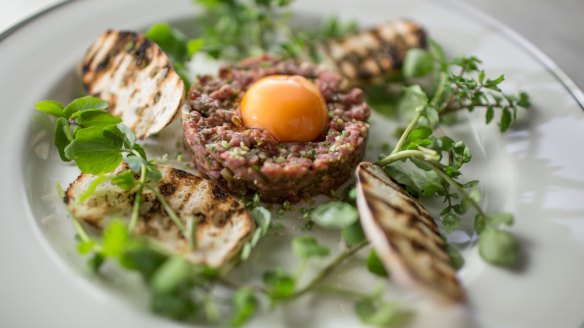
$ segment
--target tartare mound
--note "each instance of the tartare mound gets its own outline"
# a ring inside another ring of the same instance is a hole
[[[194,164],[199,173],[235,194],[243,196],[258,193],[263,201],[270,202],[297,201],[321,193],[327,193],[343,184],[363,157],[370,124],[366,122],[370,114],[370,108],[363,100],[363,92],[357,88],[343,88],[343,79],[336,73],[311,63],[279,59],[265,55],[222,67],[217,77],[207,75],[199,77],[192,86],[187,99],[182,108],[182,121],[185,141],[194,155]],[[280,143],[269,132],[243,126],[240,111],[240,102],[245,92],[255,81],[270,75],[300,75],[316,83],[325,100],[329,115],[328,125],[322,136],[315,141],[303,143],[296,142]]]

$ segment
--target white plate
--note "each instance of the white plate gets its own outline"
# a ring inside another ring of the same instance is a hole
[[[468,172],[481,178],[487,198],[485,205],[490,210],[507,210],[516,214],[517,221],[513,229],[522,241],[524,260],[521,270],[509,271],[484,265],[473,248],[465,251],[466,268],[459,274],[469,294],[471,321],[482,327],[580,327],[584,321],[584,283],[584,176],[581,172],[583,157],[579,144],[584,138],[584,96],[551,61],[527,42],[493,20],[456,2],[391,0],[333,1],[306,1],[295,3],[297,13],[309,22],[324,14],[355,18],[365,25],[400,17],[410,17],[425,25],[433,37],[443,44],[449,54],[474,54],[484,60],[485,66],[492,75],[504,72],[508,78],[504,88],[511,90],[524,89],[532,95],[533,110],[523,116],[511,132],[501,137],[495,126],[485,127],[479,115],[470,116],[471,128],[458,129],[453,132],[465,138],[474,149],[475,162]],[[76,171],[60,164],[52,151],[48,153],[47,132],[43,132],[43,120],[33,114],[35,101],[53,97],[65,102],[75,96],[78,89],[73,71],[90,42],[106,28],[142,29],[158,21],[186,22],[196,11],[189,0],[158,1],[154,0],[86,0],[67,3],[45,13],[0,37],[0,106],[2,110],[0,148],[3,159],[0,163],[0,206],[2,213],[0,224],[0,325],[4,327],[138,327],[176,326],[176,324],[149,314],[137,299],[141,294],[134,289],[127,298],[123,290],[133,288],[131,284],[108,282],[90,275],[74,252],[71,232],[64,217],[55,215],[54,181],[65,183]],[[358,326],[349,303],[333,300],[319,302],[308,297],[297,305],[259,317],[251,326]],[[413,325],[420,327],[446,325],[441,314],[413,301],[420,314]],[[376,128],[370,147],[375,147],[382,137],[388,137],[386,130]],[[334,279],[360,279],[358,275],[344,274]]]

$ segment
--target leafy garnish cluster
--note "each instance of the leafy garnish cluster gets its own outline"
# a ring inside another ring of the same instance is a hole
[[[161,173],[152,161],[148,161],[146,153],[138,143],[135,135],[119,118],[112,115],[107,111],[108,106],[107,102],[101,99],[89,96],[85,96],[74,100],[65,106],[58,102],[51,100],[45,100],[36,104],[36,109],[55,117],[55,145],[62,160],[67,162],[73,160],[82,172],[98,176],[89,186],[87,191],[81,195],[79,201],[84,201],[92,195],[99,184],[108,181],[126,191],[135,191],[136,195],[128,229],[132,231],[138,223],[140,207],[143,201],[143,190],[147,188],[152,191],[170,217],[193,247],[195,243],[194,236],[194,224],[185,225],[169,206],[157,187],[150,184],[161,179]],[[122,162],[126,163],[129,169],[113,174]]]
[[[529,107],[528,95],[522,92],[517,95],[504,94],[500,88],[503,76],[492,79],[487,78],[484,70],[479,69],[480,60],[475,57],[460,57],[450,61],[446,60],[442,48],[432,40],[430,50],[412,49],[407,53],[402,73],[411,85],[404,89],[398,106],[403,116],[413,116],[389,155],[383,155],[377,163],[384,168],[387,174],[399,182],[415,197],[437,197],[442,199],[445,205],[440,214],[440,221],[445,232],[449,234],[458,228],[462,217],[472,208],[475,212],[474,229],[479,236],[479,254],[487,261],[493,264],[503,266],[514,266],[518,257],[519,245],[514,236],[501,228],[513,224],[513,215],[509,213],[486,213],[480,205],[481,195],[477,180],[462,182],[461,168],[472,159],[471,151],[464,143],[446,135],[440,126],[448,115],[464,109],[471,111],[483,107],[486,111],[486,122],[490,123],[493,119],[495,111],[500,111],[499,128],[505,132],[516,118],[518,109]],[[418,78],[429,75],[436,84],[424,89],[420,84],[412,84],[413,78]],[[451,248],[452,256],[457,259],[463,259]]]

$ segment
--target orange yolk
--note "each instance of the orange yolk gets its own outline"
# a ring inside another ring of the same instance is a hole
[[[254,83],[245,94],[241,103],[241,114],[244,125],[251,128],[257,128],[269,131],[279,142],[307,142],[315,140],[322,133],[326,126],[328,118],[328,113],[325,101],[317,86],[302,76],[273,75],[263,78]]]

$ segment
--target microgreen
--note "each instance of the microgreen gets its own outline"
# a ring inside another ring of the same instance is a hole
[[[366,240],[366,237],[362,229],[361,224],[357,221],[351,225],[346,227],[341,230],[342,237],[346,244],[350,246],[359,244]]]
[[[312,220],[319,225],[326,228],[331,228],[342,229],[350,226],[356,222],[358,218],[357,210],[351,205],[347,203],[338,201],[331,201],[322,205],[321,205],[311,212]]]
[[[367,269],[372,273],[378,276],[382,277],[386,277],[389,275],[388,274],[383,264],[374,250],[371,250],[367,258]]]
[[[479,253],[484,259],[493,264],[501,266],[511,266],[515,265],[518,259],[519,244],[516,238],[508,232],[499,230],[488,226],[480,235],[479,246]]]
[[[313,257],[325,257],[329,255],[330,251],[327,247],[320,245],[314,237],[310,236],[300,236],[295,238],[292,242],[292,249],[294,254],[298,257],[303,259],[307,259]]]
[[[248,259],[250,255],[252,250],[266,234],[270,227],[271,219],[271,213],[266,209],[262,207],[258,206],[251,211],[251,214],[254,220],[256,227],[251,239],[246,243],[244,245],[240,256],[242,260]]]
[[[413,313],[402,309],[399,303],[391,301],[383,301],[378,297],[373,298],[366,298],[356,303],[355,308],[356,313],[363,323],[379,327],[398,327],[403,325],[411,319]]]
[[[235,327],[239,327],[243,326],[248,319],[254,314],[258,305],[258,300],[256,296],[253,291],[249,288],[245,287],[238,289],[231,299],[235,308],[235,312],[231,321],[231,326]]]

